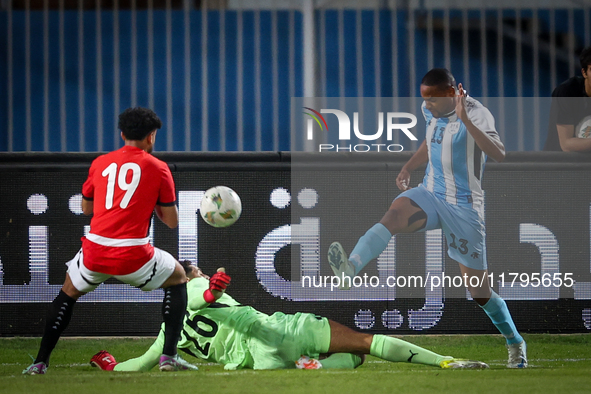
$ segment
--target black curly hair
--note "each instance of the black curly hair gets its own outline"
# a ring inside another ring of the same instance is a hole
[[[184,269],[186,274],[188,275],[191,271],[192,262],[188,260],[181,260],[183,261],[179,261],[179,262]]]
[[[118,126],[124,136],[128,140],[138,140],[140,141],[147,137],[150,133],[162,127],[162,123],[156,113],[150,109],[141,107],[137,107],[133,108],[128,108],[119,115],[119,121]]]
[[[582,69],[587,70],[588,66],[591,65],[591,46],[587,47],[582,50],[579,57],[580,63]]]
[[[445,89],[449,87],[455,87],[456,83],[455,78],[449,70],[442,68],[433,68],[425,74],[425,75],[422,79],[421,84],[427,86],[437,86],[438,88]]]

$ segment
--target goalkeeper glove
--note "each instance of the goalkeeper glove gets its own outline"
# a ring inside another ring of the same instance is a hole
[[[212,303],[219,299],[229,284],[230,284],[231,278],[230,276],[226,274],[224,269],[220,268],[210,279],[209,285],[209,289],[205,290],[203,294],[204,300],[208,303]]]

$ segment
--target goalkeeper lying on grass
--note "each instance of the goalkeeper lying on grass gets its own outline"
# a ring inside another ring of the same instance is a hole
[[[242,305],[223,292],[230,281],[230,277],[223,272],[217,272],[210,279],[188,261],[182,261],[190,281],[187,286],[188,298],[187,315],[177,348],[198,358],[224,365],[226,370],[249,368],[254,369],[275,369],[294,368],[307,369],[330,368],[353,369],[362,364],[365,353],[393,362],[406,362],[430,365],[443,368],[487,368],[486,363],[458,359],[440,355],[397,338],[381,335],[374,335],[357,332],[331,320],[308,313],[285,314],[277,312],[269,316],[251,307]],[[164,341],[163,327],[157,339],[144,355],[119,363],[104,350],[92,357],[91,364],[104,370],[127,371],[148,371],[158,364]],[[318,361],[320,354],[328,354],[327,358]],[[198,369],[190,364],[186,363],[187,369]]]

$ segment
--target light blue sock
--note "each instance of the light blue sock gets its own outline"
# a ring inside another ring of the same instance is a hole
[[[350,255],[349,259],[355,267],[355,275],[361,271],[370,261],[376,258],[385,250],[392,235],[386,227],[382,223],[377,223],[364,234],[358,241]]]
[[[497,328],[506,339],[508,344],[515,344],[519,343],[523,340],[522,336],[518,333],[507,306],[505,302],[498,294],[491,290],[491,296],[489,300],[485,305],[481,307],[486,313]]]

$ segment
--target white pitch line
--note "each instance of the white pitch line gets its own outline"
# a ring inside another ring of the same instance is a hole
[[[531,364],[531,362],[570,362],[591,361],[591,358],[569,358],[565,359],[529,359],[530,363],[529,368],[545,367]],[[248,369],[243,370],[224,372],[213,372],[199,371],[198,373],[202,375],[213,376],[227,376],[239,374],[262,372]],[[53,364],[52,367],[57,368],[90,367],[90,363],[74,363],[70,364]],[[321,370],[321,373],[332,374],[354,374],[359,372],[356,370],[350,371]],[[390,374],[406,373],[410,371],[406,370],[386,370],[370,371],[373,373]],[[176,374],[168,373],[165,374],[155,371],[151,373],[151,377],[163,377],[176,376]],[[507,363],[503,360],[492,360],[487,363],[491,366],[503,366]],[[1,366],[20,366],[24,368],[30,364],[23,363],[0,363]],[[411,371],[414,373],[431,373],[438,369],[421,369]],[[365,364],[381,364],[390,363],[389,361],[381,360],[366,361]],[[197,363],[197,367],[215,366],[220,364],[212,363]],[[86,377],[97,376],[93,373],[88,373],[84,374],[78,374],[77,377]],[[123,377],[127,376],[125,372],[120,372],[111,376],[116,376]],[[284,370],[285,373],[299,373],[299,370]],[[15,378],[17,375],[7,375],[0,378]],[[184,371],[179,374],[186,376]],[[132,374],[135,372],[127,372]]]

